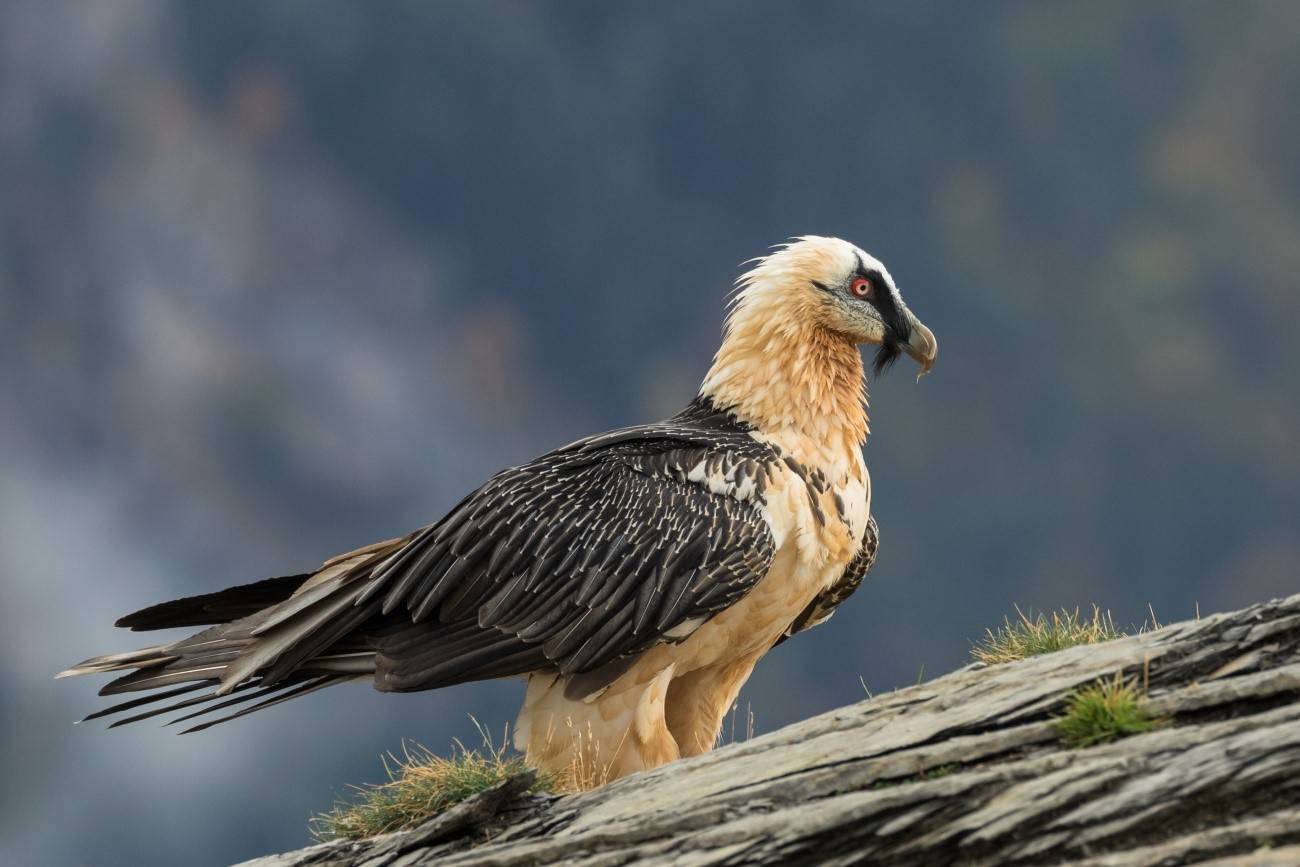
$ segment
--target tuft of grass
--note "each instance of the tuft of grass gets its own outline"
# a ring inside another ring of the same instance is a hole
[[[528,770],[521,756],[507,755],[505,746],[495,748],[486,734],[484,748],[472,750],[455,741],[450,757],[439,756],[421,745],[403,745],[402,756],[387,754],[383,760],[388,782],[376,785],[352,786],[354,798],[340,801],[330,811],[313,817],[309,822],[311,834],[320,842],[344,839],[361,839],[417,825],[456,804]],[[539,775],[533,791],[551,791],[554,781]]]
[[[931,780],[941,778],[952,774],[960,769],[960,763],[947,763],[932,768],[922,773],[922,779],[927,780]]]
[[[923,782],[942,778],[961,770],[961,765],[955,762],[938,765],[925,770],[918,771],[915,777],[893,777],[876,780],[871,787],[876,790],[889,788],[915,782]]]
[[[1067,746],[1078,748],[1104,743],[1120,738],[1152,730],[1162,724],[1163,720],[1153,718],[1145,706],[1144,698],[1136,686],[1124,680],[1117,672],[1112,680],[1099,680],[1093,685],[1073,691],[1068,697],[1065,712],[1053,721],[1058,735]]]
[[[1018,620],[1004,619],[1004,625],[996,630],[986,630],[986,635],[970,652],[977,661],[991,665],[1015,661],[1084,644],[1093,644],[1124,637],[1125,633],[1115,627],[1111,614],[1094,606],[1090,617],[1081,616],[1079,609],[1054,611],[1049,615],[1040,613],[1031,617],[1017,609]]]

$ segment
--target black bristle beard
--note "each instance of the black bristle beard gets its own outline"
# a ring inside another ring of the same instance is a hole
[[[874,375],[878,377],[884,373],[898,359],[902,352],[900,343],[888,336],[879,346],[874,356],[872,367]]]

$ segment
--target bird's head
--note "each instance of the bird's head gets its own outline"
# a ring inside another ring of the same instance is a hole
[[[894,281],[882,263],[854,245],[837,238],[805,236],[786,244],[762,259],[740,279],[735,312],[747,307],[763,308],[767,322],[778,321],[777,328],[822,328],[859,344],[878,345],[873,366],[877,375],[905,353],[920,365],[922,375],[931,369],[937,357],[937,343],[933,334],[906,306]]]

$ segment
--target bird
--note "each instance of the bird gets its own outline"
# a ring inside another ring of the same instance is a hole
[[[695,398],[671,419],[592,435],[495,474],[436,521],[415,531],[333,557],[317,569],[158,604],[120,618],[115,625],[135,631],[206,626],[185,639],[85,660],[56,676],[126,671],[99,690],[103,696],[146,693],[95,712],[85,719],[116,716],[115,726],[177,711],[194,732],[336,684],[366,680],[385,693],[416,691],[487,679],[523,677],[527,686],[512,738],[529,765],[585,788],[713,749],[728,711],[759,659],[779,643],[828,619],[865,578],[880,545],[863,448],[869,432],[863,346],[874,346],[875,377],[906,353],[926,374],[937,360],[936,337],[908,308],[883,263],[845,240],[811,235],[791,239],[743,265],[726,316],[721,344]]]

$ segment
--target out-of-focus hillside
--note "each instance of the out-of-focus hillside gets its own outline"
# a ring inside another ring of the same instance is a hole
[[[690,398],[717,342],[725,294],[740,262],[792,233],[842,234],[882,257],[943,346],[938,368],[918,385],[902,370],[872,386],[873,436],[868,448],[884,545],[871,581],[831,622],[774,653],[744,692],[763,730],[860,698],[859,674],[876,691],[957,666],[975,637],[1011,608],[1103,603],[1124,620],[1176,618],[1294,592],[1300,574],[1300,347],[1300,8],[1290,4],[801,4],[259,3],[9,2],[0,9],[0,760],[22,786],[5,787],[0,815],[0,863],[79,863],[93,838],[99,864],[219,863],[301,844],[305,817],[332,801],[332,787],[381,775],[375,756],[407,735],[435,747],[472,734],[466,711],[497,728],[515,714],[520,686],[506,682],[400,698],[342,689],[191,739],[148,728],[109,733],[67,724],[91,708],[93,684],[52,684],[51,673],[82,656],[139,642],[110,628],[114,616],[157,599],[310,567],[334,552],[426,523],[493,470],[597,429],[668,414]]]

